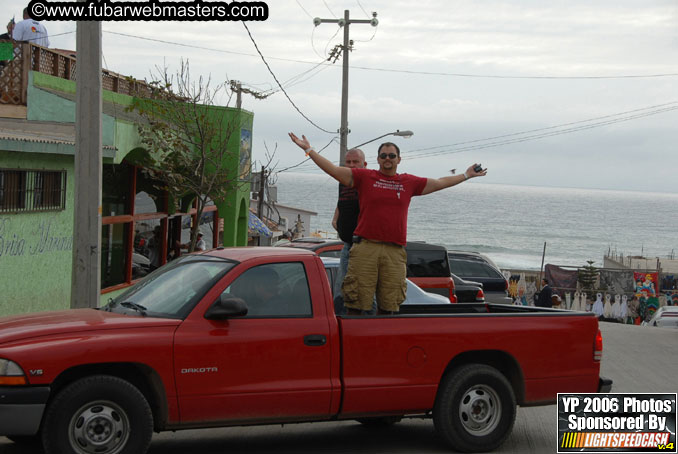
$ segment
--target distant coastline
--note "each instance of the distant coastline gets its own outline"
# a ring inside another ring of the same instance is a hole
[[[440,244],[450,249],[472,250],[488,255],[501,269],[532,271],[539,272],[544,242],[547,243],[545,262],[561,266],[584,266],[589,259],[597,266],[602,266],[604,255],[610,250],[622,254],[667,257],[673,250],[678,251],[678,237],[674,234],[678,222],[678,194],[598,189],[564,188],[490,184],[472,182],[423,197],[415,197],[412,202],[408,222],[408,239]],[[312,210],[318,213],[307,232],[318,230],[333,232],[331,221],[336,203],[337,183],[327,175],[282,173],[277,181],[279,203]]]

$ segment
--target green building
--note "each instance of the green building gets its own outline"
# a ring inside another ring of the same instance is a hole
[[[15,58],[0,67],[0,289],[0,315],[47,310],[70,308],[74,207],[75,100],[75,58],[64,53],[26,44],[15,44]],[[120,291],[148,272],[154,263],[161,264],[180,252],[176,244],[187,242],[190,226],[198,221],[208,247],[246,245],[249,213],[249,175],[253,114],[237,108],[209,107],[236,126],[228,144],[230,152],[225,164],[235,176],[247,180],[224,201],[207,207],[199,221],[194,206],[182,206],[179,211],[170,207],[167,194],[157,188],[136,162],[145,153],[136,127],[142,119],[135,113],[126,111],[136,96],[143,97],[149,92],[147,85],[104,70],[103,77],[103,179],[101,256],[102,264],[102,299]],[[23,55],[31,55],[27,63]]]

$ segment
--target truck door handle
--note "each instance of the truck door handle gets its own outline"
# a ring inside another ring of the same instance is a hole
[[[327,340],[325,335],[308,335],[304,336],[304,344],[308,346],[323,346],[326,344]]]

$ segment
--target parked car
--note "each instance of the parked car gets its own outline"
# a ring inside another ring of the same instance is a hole
[[[445,247],[437,245],[430,244],[423,242],[414,241],[412,242],[407,242],[406,248],[407,256],[407,277],[421,288],[427,292],[438,294],[443,296],[449,298],[452,303],[458,302],[455,292],[455,283],[452,277],[447,257],[447,251]]]
[[[407,293],[405,301],[401,304],[417,304],[422,305],[445,304],[451,304],[450,300],[443,296],[436,294],[427,292],[418,287],[418,286],[408,279],[407,282]],[[339,259],[327,257],[322,257],[322,261],[325,267],[326,272],[334,295],[336,285],[336,281],[339,265]]]
[[[455,293],[458,303],[466,303],[485,302],[483,287],[482,283],[464,280],[452,273],[451,275],[455,286]]]
[[[659,308],[648,322],[643,322],[643,325],[647,326],[662,327],[674,328],[678,328],[678,306],[666,306]]]
[[[447,253],[451,272],[462,279],[480,283],[483,285],[483,290],[486,302],[505,304],[511,304],[512,300],[508,295],[508,282],[499,269],[489,258],[477,252],[457,251],[448,251]]]
[[[312,237],[302,237],[304,238],[299,238],[286,243],[279,244],[278,247],[290,247],[310,250],[316,252],[321,257],[332,257],[339,258],[342,249],[344,245],[343,241],[336,239],[331,239]]]

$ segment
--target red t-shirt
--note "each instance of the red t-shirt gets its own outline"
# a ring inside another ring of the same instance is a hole
[[[421,195],[428,179],[406,174],[397,174],[389,177],[374,169],[352,169],[354,187],[359,193],[360,212],[357,225],[354,234],[367,239],[406,245],[407,220],[408,210],[411,197]]]

